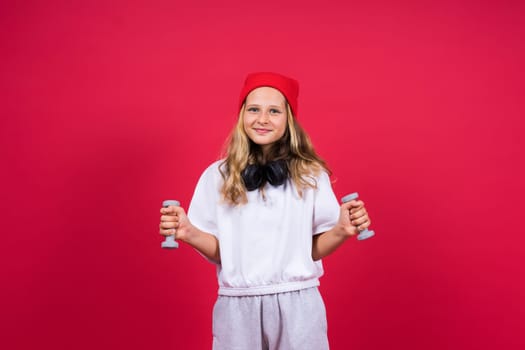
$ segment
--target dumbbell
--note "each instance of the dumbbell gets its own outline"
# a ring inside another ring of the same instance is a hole
[[[358,241],[359,240],[364,240],[369,238],[375,235],[375,232],[371,230],[365,229],[361,231],[360,232],[357,236]],[[350,201],[358,198],[358,194],[357,192],[346,195],[341,200],[342,203],[346,203]]]
[[[174,235],[169,235],[165,237],[165,241],[161,242],[161,247],[167,249],[174,249],[178,248],[179,244],[175,241],[175,235],[173,234]],[[162,206],[165,208],[171,205],[172,206],[180,206],[180,202],[176,200],[167,200],[163,201]]]

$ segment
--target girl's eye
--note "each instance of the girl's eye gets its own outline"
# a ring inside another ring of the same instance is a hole
[[[272,114],[277,114],[281,113],[281,111],[276,109],[271,109],[270,112]]]
[[[254,107],[249,107],[248,110],[250,112],[254,112],[252,113],[258,112],[258,108]]]

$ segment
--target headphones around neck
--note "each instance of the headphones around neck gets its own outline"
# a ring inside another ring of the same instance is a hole
[[[276,187],[282,185],[289,178],[289,171],[287,161],[283,159],[271,161],[264,164],[250,164],[242,171],[241,175],[246,188],[249,192],[263,187],[268,183]]]

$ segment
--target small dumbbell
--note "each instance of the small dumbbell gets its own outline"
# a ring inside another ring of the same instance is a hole
[[[161,242],[161,247],[167,249],[174,249],[178,248],[179,244],[175,241],[175,236],[174,234],[165,237],[165,241]],[[180,206],[180,202],[175,200],[167,200],[163,201],[162,206],[165,208],[171,205],[172,206]]]
[[[358,241],[359,240],[364,240],[369,238],[375,235],[375,232],[371,230],[365,229],[361,231],[360,232],[357,236]],[[357,193],[352,193],[343,197],[341,200],[342,203],[346,203],[350,201],[358,198],[358,193],[356,192]]]

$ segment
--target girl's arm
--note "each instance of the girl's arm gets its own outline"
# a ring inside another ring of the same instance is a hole
[[[370,226],[370,220],[366,210],[362,201],[354,200],[343,204],[340,208],[340,216],[337,224],[330,230],[314,236],[313,238],[312,251],[312,257],[314,261],[324,258],[332,253],[350,237],[354,236],[362,230]]]
[[[186,215],[185,211],[182,207],[170,206],[169,207],[161,209],[161,220],[159,233],[163,235],[171,235],[175,234],[175,238],[188,244],[197,250],[205,257],[215,263],[220,264],[220,256],[219,243],[216,237],[209,233],[199,230],[197,227],[193,226]]]

